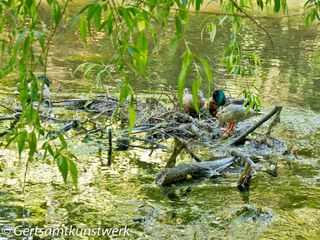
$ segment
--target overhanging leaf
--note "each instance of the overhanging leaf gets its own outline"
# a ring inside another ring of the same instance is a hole
[[[211,42],[213,42],[215,38],[216,34],[216,24],[213,22],[208,25],[208,30]]]
[[[208,94],[206,95],[210,96],[211,94],[211,87],[213,83],[213,77],[211,69],[209,64],[207,60],[201,56],[198,56],[198,58],[202,64],[204,70],[206,75],[207,84],[208,86],[207,85],[208,90],[207,92]]]
[[[21,156],[21,154],[24,148],[27,137],[27,131],[24,131],[19,134],[18,145],[19,155],[19,159]]]
[[[68,163],[66,159],[63,155],[60,155],[58,158],[57,162],[59,170],[61,173],[65,183],[67,182],[68,170]]]
[[[281,1],[279,0],[274,0],[274,12],[278,13],[280,11]]]
[[[87,43],[87,22],[86,18],[82,17],[80,20],[80,35],[84,44],[86,45]]]
[[[37,147],[37,139],[36,134],[34,131],[30,133],[28,138],[29,150],[29,156],[31,159],[34,155],[36,151]]]
[[[179,74],[178,79],[178,95],[179,99],[180,107],[182,107],[183,89],[184,89],[186,77],[190,69],[190,65],[191,65],[193,59],[192,54],[188,48],[183,54],[182,68]]]

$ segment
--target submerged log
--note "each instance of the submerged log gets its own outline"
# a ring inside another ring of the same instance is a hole
[[[167,168],[157,176],[156,180],[156,184],[161,186],[181,180],[185,180],[190,176],[193,178],[202,178],[200,177],[209,178],[219,173],[219,172],[228,167],[235,162],[236,158],[234,157],[229,157],[221,159],[212,161],[204,161],[190,164],[186,164],[171,168]]]

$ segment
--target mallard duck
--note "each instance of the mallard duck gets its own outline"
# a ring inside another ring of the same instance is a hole
[[[231,135],[236,124],[237,123],[244,120],[260,114],[260,113],[255,111],[251,109],[246,113],[247,107],[243,104],[245,103],[245,99],[226,98],[224,92],[221,90],[217,90],[212,94],[211,105],[211,111],[214,111],[213,114],[210,111],[210,103],[209,106],[209,112],[217,118],[221,122],[227,123],[227,127],[225,130],[228,135]]]
[[[239,105],[241,105],[245,103],[245,99],[241,98],[227,98],[222,90],[215,90],[213,93],[211,98],[207,106],[209,113],[215,118],[219,108],[219,107],[231,104],[231,103]]]
[[[185,110],[192,114],[196,113],[196,110],[194,106],[193,97],[188,88],[185,88],[183,94],[182,104]],[[203,94],[202,91],[199,90],[198,92],[199,104],[199,109],[200,109],[204,106],[205,102],[205,99]]]

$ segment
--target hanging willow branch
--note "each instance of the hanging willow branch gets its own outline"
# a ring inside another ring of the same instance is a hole
[[[246,17],[250,19],[255,25],[265,32],[271,43],[273,51],[274,51],[274,44],[272,39],[270,35],[266,29],[259,24],[256,20],[240,7],[236,1],[232,0],[231,0],[233,4],[239,12],[243,13]]]

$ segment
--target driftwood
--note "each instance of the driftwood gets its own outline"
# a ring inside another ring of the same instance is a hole
[[[177,138],[175,138],[174,147],[173,153],[171,155],[165,167],[168,168],[174,167],[176,163],[176,160],[183,148],[185,148],[186,145]]]
[[[235,140],[229,145],[235,145],[243,143],[245,139],[248,135],[254,131],[265,122],[271,118],[274,115],[282,110],[282,106],[276,106],[271,112],[266,115],[253,126],[246,131],[242,134]]]
[[[197,162],[201,162],[201,159],[192,152],[188,146],[187,142],[177,137],[175,137],[174,140],[174,144],[175,144],[173,152],[168,161],[165,167],[168,168],[174,167],[176,163],[176,160],[178,156],[183,149],[185,149],[187,153],[189,153]]]
[[[15,109],[11,107],[6,106],[1,103],[0,102],[0,107],[4,108],[14,113],[19,112],[19,109]]]
[[[251,168],[251,164],[246,162],[245,167],[240,176],[237,186],[240,192],[250,191],[249,190],[249,189],[252,177]]]
[[[228,157],[223,159],[211,161],[204,161],[190,164],[186,164],[171,168],[167,168],[162,172],[158,176],[155,183],[161,186],[175,182],[180,180],[184,180],[189,177],[196,178],[200,178],[202,177],[209,178],[215,175],[218,175],[219,172],[228,167],[235,162],[236,158],[234,157]]]
[[[110,128],[112,123],[104,120],[112,115],[114,111],[120,109],[118,117],[122,124],[128,122],[128,113],[124,106],[120,108],[118,100],[114,98],[106,97],[108,98],[86,99],[72,99],[53,101],[49,106],[49,116],[46,111],[39,110],[41,119],[64,123],[58,130],[52,131],[51,136],[55,136],[60,133],[64,133],[72,129],[81,130],[85,133],[85,138],[95,133],[101,133],[101,137],[106,136],[105,140],[107,148],[108,166],[112,165],[113,157],[113,140],[118,150],[126,150],[133,147],[147,149],[151,149],[150,156],[155,148],[157,148],[173,151],[164,170],[156,177],[156,183],[161,186],[180,181],[186,180],[192,178],[209,178],[220,175],[219,173],[234,163],[237,159],[241,159],[240,164],[245,166],[238,182],[238,188],[247,199],[252,176],[252,170],[256,165],[252,160],[254,155],[248,146],[243,146],[234,148],[222,141],[222,135],[216,119],[211,117],[207,112],[202,113],[196,118],[178,110],[178,100],[173,98],[172,101],[175,106],[173,109],[168,108],[155,99],[146,99],[146,102],[135,102],[137,112],[136,127],[132,129],[127,128],[115,129],[111,132]],[[242,143],[248,135],[254,131],[269,119],[275,116],[267,131],[266,136],[269,136],[273,127],[278,123],[282,107],[277,106],[257,123],[234,140],[231,145]],[[64,120],[51,117],[56,105],[76,109],[82,109],[81,113],[89,112],[91,114],[81,120],[74,119]],[[218,155],[220,160],[203,161],[190,149],[190,142],[184,141],[188,139],[196,140],[192,142],[212,149],[215,156],[209,159],[216,159]],[[5,106],[0,103],[0,106],[11,112],[12,115],[0,116],[0,121],[12,121],[11,126],[4,132],[0,134],[0,138],[12,131],[19,119],[22,110]],[[198,162],[175,166],[179,155],[183,150]],[[169,138],[174,138],[174,150],[159,143]],[[277,164],[271,164],[266,172],[272,176],[277,176]],[[143,144],[135,145],[130,143],[134,141],[139,141]],[[231,154],[230,148],[234,149]],[[127,101],[124,105],[128,105]]]

